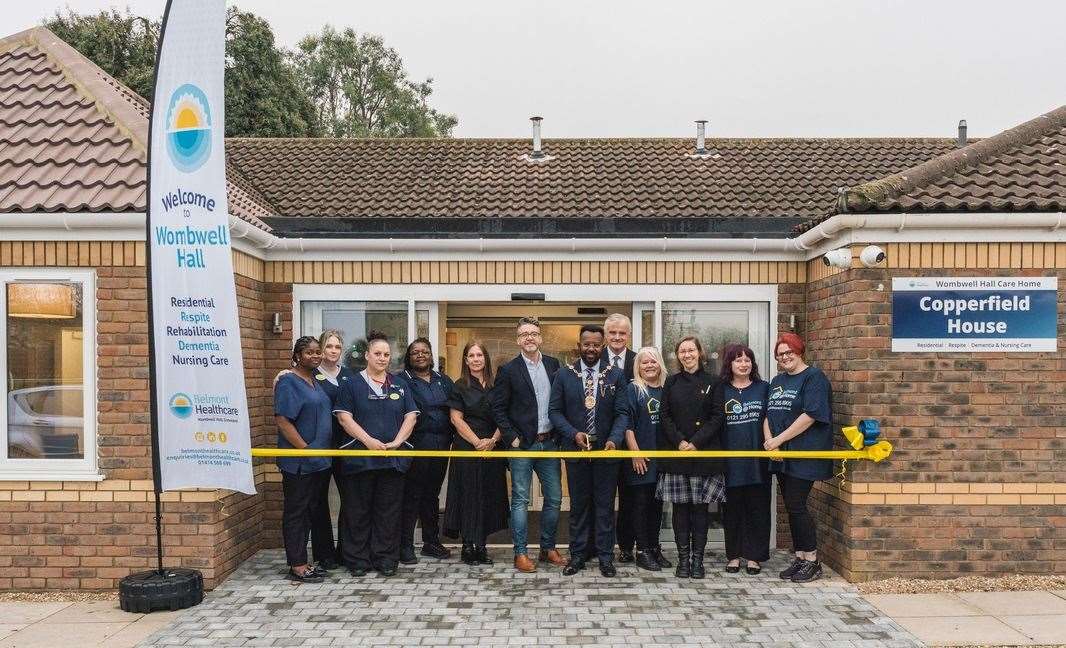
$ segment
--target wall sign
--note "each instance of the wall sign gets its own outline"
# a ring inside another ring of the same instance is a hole
[[[893,279],[892,352],[1053,352],[1057,350],[1057,277],[901,277]]]

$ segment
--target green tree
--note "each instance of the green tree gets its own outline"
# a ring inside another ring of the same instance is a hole
[[[160,22],[133,15],[127,8],[123,13],[114,8],[94,14],[78,14],[68,8],[66,13],[58,12],[52,19],[44,21],[44,26],[132,90],[142,97],[151,97],[154,78],[154,65]]]
[[[410,80],[398,53],[377,36],[358,34],[349,27],[340,32],[327,25],[319,34],[308,36],[301,40],[292,56],[304,92],[315,104],[317,120],[325,134],[335,137],[448,137],[458,122],[456,116],[441,113],[428,106],[428,99],[432,92],[432,78],[420,83]]]
[[[313,136],[317,132],[315,107],[297,83],[297,76],[281,50],[275,46],[274,35],[269,23],[253,14],[230,7],[227,12],[225,93],[226,97],[226,136],[291,137]]]

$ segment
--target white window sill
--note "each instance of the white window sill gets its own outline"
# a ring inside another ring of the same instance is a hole
[[[0,482],[7,481],[46,481],[97,482],[105,480],[104,474],[67,471],[5,471],[0,468]]]

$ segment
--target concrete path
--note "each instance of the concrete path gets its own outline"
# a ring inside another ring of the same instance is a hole
[[[1005,646],[1066,645],[1066,590],[1055,591],[989,592],[941,594],[867,595],[866,599],[879,609],[928,645],[946,646],[955,645],[1001,645]]]
[[[116,600],[108,601],[40,603],[20,602],[0,602],[0,648],[55,648],[63,646],[123,648],[132,648],[149,636],[172,623],[179,616],[179,612],[158,612],[151,615],[133,614],[120,611]]]

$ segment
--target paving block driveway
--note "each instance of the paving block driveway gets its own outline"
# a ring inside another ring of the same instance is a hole
[[[425,559],[388,580],[371,575],[357,580],[341,572],[321,584],[292,584],[284,580],[284,556],[280,550],[261,551],[207,597],[205,603],[183,612],[174,622],[147,638],[140,646],[573,646],[706,646],[876,648],[915,647],[923,644],[863,599],[853,587],[836,577],[805,585],[788,584],[775,577],[788,558],[779,553],[765,566],[762,576],[723,573],[721,556],[708,557],[709,575],[704,581],[674,579],[672,573],[639,571],[631,565],[620,565],[618,578],[602,578],[594,564],[577,577],[564,577],[559,569],[542,564],[536,574],[518,574],[511,567],[507,548],[493,550],[494,566],[472,568],[455,561]]]

